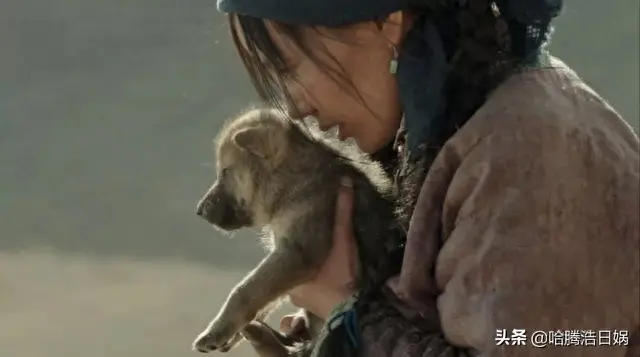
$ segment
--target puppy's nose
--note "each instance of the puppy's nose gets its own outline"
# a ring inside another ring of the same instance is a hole
[[[201,217],[203,217],[206,213],[206,208],[209,204],[208,200],[206,199],[202,199],[197,205],[196,210],[196,214]]]

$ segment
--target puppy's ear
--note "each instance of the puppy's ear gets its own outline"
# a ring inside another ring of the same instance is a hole
[[[261,124],[254,126],[244,128],[235,133],[232,138],[235,145],[253,155],[263,159],[267,159],[273,165],[278,165],[281,159],[285,156],[288,144],[286,129],[279,125]]]
[[[255,126],[241,129],[233,135],[232,140],[235,145],[251,154],[261,158],[267,158],[268,143],[267,138],[268,132],[267,128],[260,126]]]

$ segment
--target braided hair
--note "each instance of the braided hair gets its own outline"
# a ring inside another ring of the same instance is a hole
[[[433,162],[444,144],[484,103],[492,91],[509,76],[535,63],[547,40],[550,30],[549,21],[523,23],[504,13],[509,11],[508,5],[502,0],[503,13],[494,1],[482,0],[471,0],[462,5],[457,1],[434,1],[418,9],[430,21],[435,22],[445,43],[448,62],[451,70],[446,79],[444,87],[445,109],[440,117],[434,118],[427,136],[414,152],[406,152],[398,157],[392,143],[372,156],[383,164],[389,173],[393,173],[398,194],[398,219],[406,232],[422,184]],[[358,316],[366,315],[371,302],[380,297],[381,288],[387,279],[399,272],[403,253],[403,244],[386,245],[386,255],[392,263],[368,281],[363,282],[351,314]],[[345,342],[345,337],[350,335],[348,324],[344,324],[331,331],[319,348],[318,357],[339,356],[357,356],[357,347]],[[361,319],[360,329],[376,320]],[[353,318],[348,315],[347,322]]]
[[[416,150],[401,156],[395,163],[396,184],[399,192],[399,217],[402,223],[407,226],[417,199],[419,191],[430,167],[444,144],[458,129],[462,127],[485,102],[490,93],[507,78],[529,66],[535,64],[548,39],[550,31],[550,16],[526,23],[513,17],[509,1],[468,0],[465,5],[460,5],[461,1],[441,1],[433,0],[427,10],[436,14],[434,18],[443,37],[449,41],[446,48],[449,65],[451,69],[444,86],[445,108],[440,116],[432,119],[430,130]],[[553,15],[560,9],[558,5],[550,10]],[[389,148],[382,149],[388,152]]]

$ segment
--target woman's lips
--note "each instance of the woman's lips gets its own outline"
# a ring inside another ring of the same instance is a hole
[[[343,125],[338,125],[338,129],[337,131],[338,137],[340,141],[344,141],[350,137],[349,133],[347,131],[345,126]]]
[[[339,140],[343,141],[347,139],[349,137],[348,133],[343,124],[334,123],[328,124],[323,123],[323,124],[318,123],[318,127],[321,131],[326,132],[333,130],[335,130],[336,133],[339,139]]]
[[[336,124],[322,124],[318,123],[318,126],[321,131],[325,132],[330,130],[336,126]]]

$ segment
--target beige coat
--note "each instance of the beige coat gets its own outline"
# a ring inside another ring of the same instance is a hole
[[[466,355],[516,357],[613,357],[640,356],[640,348],[603,346],[605,333],[610,333],[611,343],[624,343],[624,332],[628,332],[628,344],[640,343],[640,282],[639,139],[632,129],[613,108],[562,63],[554,59],[551,68],[535,69],[513,76],[497,89],[482,108],[448,141],[433,165],[422,188],[412,220],[401,274],[388,283],[402,302],[395,302],[406,318],[389,313],[363,330],[364,357],[456,356]],[[534,331],[560,331],[559,347],[535,348],[530,341]],[[507,341],[515,329],[525,330],[527,346],[497,345],[497,330],[505,329]],[[444,338],[419,321],[437,312]],[[566,346],[571,344],[592,342],[597,346]],[[444,241],[438,228],[443,228]]]

